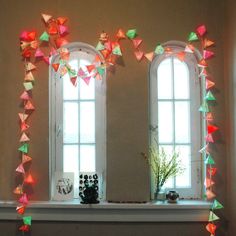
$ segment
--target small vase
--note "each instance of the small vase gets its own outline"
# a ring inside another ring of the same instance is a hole
[[[165,201],[166,199],[166,193],[164,188],[163,187],[158,187],[156,190],[155,194],[154,192],[154,199],[158,201]]]
[[[167,198],[168,203],[177,203],[178,197],[179,199],[179,194],[175,191],[169,191],[166,195],[166,200]]]

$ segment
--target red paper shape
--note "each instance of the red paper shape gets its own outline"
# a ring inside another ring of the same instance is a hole
[[[25,58],[30,58],[31,56],[31,51],[28,49],[24,49],[22,53],[22,56]]]
[[[204,184],[206,188],[208,188],[215,184],[215,182],[210,178],[205,178]]]
[[[21,205],[22,206],[17,206],[16,210],[18,214],[23,215],[25,211],[25,206]]]
[[[212,58],[214,56],[214,52],[207,50],[203,50],[203,58],[206,60]]]
[[[118,40],[123,39],[127,38],[126,37],[124,31],[121,29],[119,29],[116,35],[116,37]]]
[[[207,128],[208,134],[210,134],[220,129],[216,126],[212,125],[208,125]]]
[[[132,39],[133,44],[136,50],[139,46],[140,46],[143,41],[143,40],[139,38],[134,38],[136,39]]]
[[[26,131],[30,126],[24,122],[22,122],[21,125],[21,132]]]
[[[26,31],[22,31],[20,35],[20,39],[26,41],[28,41],[28,32]]]
[[[43,59],[44,61],[48,66],[50,64],[48,55],[46,58],[44,55]]]
[[[27,177],[27,178],[24,179],[24,183],[29,184],[34,184],[35,182],[35,181],[30,173]]]
[[[35,108],[32,103],[28,100],[24,107],[25,110],[35,110]]]
[[[210,233],[212,233],[210,234],[214,236],[215,235],[216,227],[217,229],[216,225],[215,225],[212,223],[208,223],[206,226],[207,231]]]
[[[77,85],[77,76],[73,77],[71,77],[70,80],[72,84],[76,87]]]
[[[57,38],[55,41],[57,48],[59,48],[69,43],[68,42],[66,39],[62,38]]]
[[[108,41],[104,43],[104,45],[105,49],[106,49],[111,52],[113,48],[113,46],[111,42],[112,41]]]
[[[214,176],[216,174],[217,170],[217,168],[215,167],[209,167],[208,166],[207,171],[210,176]]]
[[[90,73],[95,69],[95,65],[87,65],[86,67],[89,73]]]
[[[59,25],[63,25],[68,19],[65,17],[59,17],[57,18],[57,22]]]
[[[106,49],[100,51],[105,59],[110,55],[110,51]]]
[[[34,41],[36,38],[36,31],[32,31],[27,33],[27,37],[29,41]]]
[[[26,194],[25,193],[19,198],[18,202],[24,204],[22,205],[27,205],[28,203],[28,199]]]
[[[199,67],[207,67],[208,65],[204,59],[203,59],[199,61],[198,64]]]
[[[177,53],[177,57],[180,61],[184,61],[185,59],[185,52],[182,51],[182,52]]]
[[[57,72],[60,65],[59,63],[55,63],[53,64],[52,65],[52,66],[55,72]]]
[[[28,92],[26,91],[25,91],[20,95],[20,99],[25,100],[29,100],[30,98],[30,96]]]
[[[141,61],[144,55],[145,54],[141,51],[135,51],[134,53],[137,60],[140,61]]]
[[[30,229],[29,225],[21,225],[23,226],[19,227],[19,230],[23,232],[29,232],[30,230]]]
[[[197,27],[196,31],[198,34],[198,35],[202,36],[206,34],[207,30],[205,25],[201,25]]]
[[[51,35],[55,35],[59,32],[58,31],[56,24],[51,24],[48,29],[48,33]]]

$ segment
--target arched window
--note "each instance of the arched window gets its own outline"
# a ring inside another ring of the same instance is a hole
[[[103,72],[100,81],[95,77],[97,70],[89,71],[87,65],[94,65],[96,58],[100,58],[102,62],[102,56],[96,49],[89,45],[84,43],[70,43],[65,46],[70,52],[69,63],[70,67],[76,71],[76,74],[85,73],[85,77],[78,75],[77,84],[75,87],[71,81],[68,72],[60,78],[60,73],[58,73],[50,66],[50,147],[52,184],[55,171],[70,172],[74,172],[74,197],[78,199],[79,185],[79,174],[82,172],[95,172],[104,177],[105,169],[106,147],[106,92],[105,69]],[[60,59],[58,54],[51,59],[51,64],[58,63]]]
[[[197,64],[196,53],[185,53],[183,58],[183,54],[186,44],[181,42],[172,41],[164,44],[164,48],[168,48],[164,53],[155,57],[150,68],[150,143],[153,139],[157,140],[159,147],[163,147],[165,151],[170,153],[174,150],[178,151],[185,169],[182,175],[169,180],[165,186],[168,189],[175,189],[180,193],[180,197],[189,198],[200,198],[202,189],[201,180],[201,158],[198,150],[200,149],[202,140],[202,127],[199,110],[201,98],[201,85],[198,76],[198,68]]]

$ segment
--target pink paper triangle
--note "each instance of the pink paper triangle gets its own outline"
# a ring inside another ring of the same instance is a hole
[[[24,193],[20,198],[18,201],[18,202],[24,204],[22,205],[27,205],[28,203],[28,199],[26,194]]]
[[[25,91],[20,95],[20,99],[25,100],[29,100],[30,98],[30,97],[27,91]]]
[[[25,174],[25,170],[24,169],[23,164],[21,164],[16,168],[16,172],[18,172],[24,174]]]
[[[92,76],[90,76],[82,78],[87,85],[89,85],[91,77]]]
[[[143,41],[142,39],[136,38],[134,39],[132,39],[133,44],[136,49],[140,46]]]
[[[206,31],[206,26],[204,25],[199,25],[201,26],[197,27],[196,32],[201,36],[202,36],[206,33],[207,29]]]
[[[214,52],[207,50],[203,50],[203,57],[205,60],[208,59],[212,58],[214,56]]]
[[[138,61],[141,61],[144,55],[145,54],[141,51],[135,51],[134,54],[135,52],[135,56]]]
[[[29,137],[23,132],[20,139],[20,142],[25,142],[30,141]]]
[[[37,58],[44,57],[44,53],[38,48],[36,51],[34,56]]]
[[[20,113],[18,113],[20,120],[23,122],[28,118],[28,114]]]
[[[59,25],[59,32],[61,36],[62,36],[68,33],[68,27],[64,25]]]
[[[205,138],[206,142],[213,143],[214,143],[214,140],[212,134],[207,134],[207,136]]]

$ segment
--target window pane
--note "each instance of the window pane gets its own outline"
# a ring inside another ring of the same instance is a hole
[[[191,187],[191,151],[190,152],[191,148],[190,145],[183,145],[181,146],[177,145],[176,147],[176,151],[179,151],[182,163],[181,163],[185,169],[184,173],[180,176],[177,176],[176,179],[176,187],[180,187],[185,188]]]
[[[88,86],[81,78],[80,85],[80,99],[95,99],[95,79],[92,77],[90,80],[90,82]]]
[[[77,143],[78,141],[79,136],[78,135],[78,103],[76,102],[64,102],[64,105],[63,110],[64,108],[63,115],[63,142],[66,143]]]
[[[83,143],[94,143],[95,141],[95,102],[80,102],[80,142]]]
[[[190,143],[190,102],[186,101],[187,102],[175,102],[175,139],[176,143]]]
[[[171,58],[167,58],[169,59],[166,59],[162,62],[160,64],[157,71],[158,75],[157,77],[158,81],[157,80],[158,94],[158,99],[171,99],[172,97],[173,92],[172,87],[172,71]]]
[[[174,93],[175,99],[189,99],[189,71],[187,65],[179,60],[175,58],[174,61]]]
[[[63,81],[63,99],[66,100],[77,100],[78,98],[78,87],[76,87],[71,83],[70,78],[67,72],[63,77],[62,79]],[[69,62],[69,63],[72,69],[75,69],[77,73],[78,71],[78,62],[77,60],[73,60]]]
[[[173,109],[172,102],[158,102],[158,128],[159,142],[162,143],[169,143],[173,141]]]
[[[95,172],[95,145],[80,145],[80,172]]]

